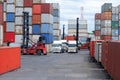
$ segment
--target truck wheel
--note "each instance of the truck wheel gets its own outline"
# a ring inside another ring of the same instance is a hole
[[[42,51],[40,50],[38,50],[37,53],[37,55],[41,55]]]

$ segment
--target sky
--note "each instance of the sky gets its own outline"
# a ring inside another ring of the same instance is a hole
[[[101,13],[101,6],[105,3],[112,3],[113,7],[115,7],[119,5],[120,5],[120,0],[46,0],[46,2],[51,3],[59,3],[60,7],[60,25],[61,31],[64,23],[65,25],[65,32],[67,35],[68,23],[68,19],[74,19],[78,18],[76,17],[81,18],[81,7],[84,7],[83,14],[83,18],[88,21],[88,32],[92,32],[94,29],[94,19],[95,13]]]

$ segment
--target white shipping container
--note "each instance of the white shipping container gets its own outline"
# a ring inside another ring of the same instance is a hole
[[[10,45],[8,46],[13,47],[21,47],[22,43],[10,43]]]
[[[4,4],[4,12],[8,11],[7,10],[7,3],[6,2],[2,3]]]
[[[98,42],[96,42],[95,47],[95,58],[97,62],[101,62],[101,61],[102,57],[101,59],[102,55],[102,43]]]
[[[56,36],[60,36],[60,30],[53,30],[53,35]]]
[[[53,23],[53,29],[60,29],[60,24],[58,23]]]
[[[48,23],[53,24],[53,16],[50,14],[42,14],[41,17],[41,23]]]
[[[18,25],[23,25],[23,17],[15,17],[15,24]]]
[[[53,17],[53,23],[59,23],[60,22],[60,18],[58,17]]]
[[[22,0],[16,0],[16,6],[19,7],[23,7],[23,5],[24,1]]]
[[[9,3],[15,3],[15,0],[6,0],[8,4]]]
[[[119,15],[117,14],[113,14],[112,17],[112,21],[118,21],[119,17],[118,19]]]
[[[32,25],[32,18],[33,17],[29,16],[29,25]]]
[[[15,26],[14,22],[7,22],[6,25],[6,32],[15,32]]]
[[[6,21],[6,13],[4,11],[4,16],[3,20]]]
[[[119,39],[118,35],[117,37],[112,36],[112,40],[119,40]]]
[[[16,10],[15,15],[18,16],[22,16],[23,14],[23,8],[16,8]]]
[[[118,14],[118,7],[112,7],[112,14]]]
[[[110,29],[111,25],[111,20],[104,20],[102,21],[101,22],[101,27],[107,27],[108,28],[109,27]]]
[[[95,20],[95,24],[101,24],[101,20],[97,20],[99,19]]]
[[[112,33],[111,28],[101,28],[101,35],[112,35]]]
[[[47,53],[50,53],[51,51],[51,46],[52,48],[51,44],[47,44],[45,45],[47,49]]]
[[[87,29],[79,29],[79,33],[87,33]],[[76,29],[68,29],[68,31],[69,33],[76,32]]]
[[[112,29],[112,36],[118,36],[118,29]]]
[[[40,35],[32,35],[32,41],[36,43],[37,43],[38,40]]]
[[[15,35],[15,43],[23,43],[23,35]]]
[[[15,4],[7,4],[7,12],[11,12],[15,13]]]
[[[33,3],[46,3],[46,0],[33,0]]]
[[[3,27],[4,26],[0,25],[0,46],[3,45]]]
[[[22,34],[23,32],[23,26],[16,26],[15,29],[16,34]]]
[[[25,12],[29,12],[29,16],[32,16],[32,8],[28,7],[25,7],[24,10]],[[33,0],[33,1],[34,1],[35,0]]]
[[[76,24],[77,23],[76,20],[74,20],[70,19],[69,21],[68,19],[68,24]]]
[[[54,9],[59,9],[59,3],[52,3],[53,10]]]
[[[32,26],[29,26],[29,34],[32,34]]]
[[[79,33],[79,36],[88,37],[88,34],[86,33]],[[76,35],[76,33],[75,32],[71,33],[68,32],[68,35],[71,36]]]

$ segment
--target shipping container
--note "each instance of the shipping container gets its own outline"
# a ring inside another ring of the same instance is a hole
[[[97,62],[101,62],[102,50],[102,43],[100,42],[96,42],[95,45],[95,58]]]
[[[53,24],[53,16],[50,14],[42,14],[41,17],[41,23],[48,23]]]
[[[15,32],[15,23],[13,22],[7,22],[6,25],[6,32]]]
[[[102,20],[101,23],[101,27],[105,28],[105,27],[109,28],[107,27],[111,28],[111,20]]]
[[[112,3],[106,3],[102,5],[102,11],[100,12],[104,12],[111,11],[112,13]]]
[[[30,7],[25,7],[24,10],[24,12],[29,12],[29,16],[32,16],[32,8]],[[34,5],[33,4],[33,6],[34,6]],[[34,8],[33,7],[33,9],[34,9]]]
[[[119,12],[118,11],[118,7],[112,7],[112,14],[118,14]]]
[[[78,32],[81,33],[87,33],[87,29],[79,29]],[[76,33],[76,29],[68,29],[68,33]]]
[[[60,24],[58,23],[53,23],[53,29],[59,29],[60,28]]]
[[[51,51],[51,46],[52,48],[51,44],[47,44],[45,45],[47,49],[47,53],[50,53]]]
[[[15,4],[7,4],[7,12],[10,12],[15,13]]]
[[[15,43],[21,43],[22,45],[23,41],[23,35],[15,35]]]
[[[33,0],[33,3],[37,3],[35,4],[40,3],[45,3],[47,1],[45,0]]]
[[[40,35],[32,35],[32,41],[36,43],[38,42]]]
[[[15,15],[18,16],[22,16],[23,14],[23,8],[19,8],[21,7],[17,8],[16,9]]]
[[[101,25],[95,25],[95,30],[100,30],[101,29]]]
[[[95,40],[101,40],[101,37],[99,36],[95,36]]]
[[[23,5],[24,1],[22,0],[16,0],[15,4],[16,2],[16,7],[23,7]]]
[[[7,42],[15,42],[15,33],[13,32],[6,32],[5,34],[4,41]]]
[[[15,25],[23,25],[23,17],[15,17]]]
[[[32,34],[32,26],[29,26],[29,34]]]
[[[32,18],[32,24],[41,24],[41,16],[39,15],[33,15]]]
[[[112,40],[119,40],[119,37],[117,36],[118,37],[114,36],[116,37],[112,36]]]
[[[42,37],[45,37],[46,41],[45,39],[45,43],[49,44],[53,43],[53,34],[41,34]]]
[[[60,15],[59,9],[53,9],[53,16],[57,17],[61,16]]]
[[[3,21],[6,22],[6,13],[4,12],[3,18],[4,16]]]
[[[65,36],[64,39],[68,41],[71,40],[75,40],[75,36],[74,35],[72,36]]]
[[[72,24],[68,24],[68,28],[71,29],[73,29],[77,27],[76,24],[76,23]],[[87,24],[79,24],[79,29],[87,29]]]
[[[111,28],[101,28],[101,35],[112,35],[112,33]]]
[[[60,36],[60,30],[53,30],[53,35],[56,36]]]
[[[112,28],[117,29],[118,29],[119,25],[119,22],[117,21],[112,21]]]
[[[101,13],[96,13],[95,15],[95,19],[101,19]]]
[[[53,20],[54,23],[59,23],[60,22],[60,18],[59,17],[55,17],[54,15]]]
[[[112,14],[112,21],[118,21],[119,17],[119,15],[117,14]]]
[[[53,40],[60,40],[60,36],[55,36],[54,35]]]
[[[33,14],[37,14],[40,15],[41,13],[41,5],[39,4],[33,4],[32,11]],[[34,1],[35,0],[33,0],[33,1]]]
[[[6,22],[3,22],[3,31],[6,32]]]
[[[4,26],[0,25],[0,46],[3,45],[3,27]]]
[[[60,9],[59,3],[52,3],[52,8],[55,9]]]
[[[101,20],[111,20],[112,18],[112,12],[105,12],[101,14]]]
[[[4,5],[3,10],[5,13],[7,10],[7,3],[5,2],[2,4]],[[2,8],[1,7],[1,9],[2,9]]]
[[[15,20],[15,13],[7,13],[7,22],[14,22]]]
[[[6,0],[8,4],[9,3],[15,3],[15,0]]]
[[[52,14],[52,8],[51,3],[42,3],[41,6],[41,12],[44,13]]]
[[[71,20],[68,20],[68,24],[76,24],[77,22],[77,21],[73,19],[69,19]],[[87,25],[87,20],[79,20],[80,25],[85,24],[83,25]]]
[[[112,36],[118,36],[118,29],[112,29]]]
[[[4,4],[0,3],[0,24],[3,24],[3,5]]]
[[[41,32],[39,33],[53,33],[53,25],[51,24],[41,24]]]
[[[95,20],[95,24],[101,24],[101,20],[97,19]]]
[[[32,18],[33,17],[29,16],[29,25],[32,25]]]
[[[24,0],[24,7],[32,7],[33,0]]]
[[[39,35],[40,33],[40,25],[33,25],[32,32],[35,36],[36,34]]]
[[[112,36],[110,35],[102,35],[101,38],[101,40],[111,40],[112,38]]]
[[[18,34],[23,34],[23,26],[16,26],[15,29],[15,33]]]
[[[95,30],[95,36],[100,36],[101,35],[101,31],[99,30]]]
[[[118,28],[118,33],[120,36],[120,28]]]

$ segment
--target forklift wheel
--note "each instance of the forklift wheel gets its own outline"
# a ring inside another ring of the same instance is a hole
[[[37,53],[37,55],[41,55],[42,51],[40,50],[38,50]]]

